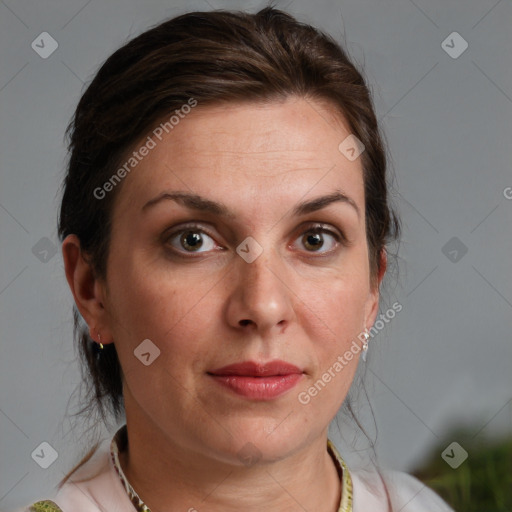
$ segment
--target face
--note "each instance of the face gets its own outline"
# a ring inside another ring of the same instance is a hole
[[[364,190],[360,158],[350,162],[337,147],[351,133],[343,119],[335,119],[322,105],[291,98],[282,103],[197,107],[160,140],[125,178],[115,204],[104,296],[105,315],[99,320],[102,335],[115,342],[124,374],[124,394],[128,421],[142,421],[147,428],[189,450],[234,463],[248,446],[268,461],[283,458],[323,435],[346,395],[357,367],[358,351],[350,361],[343,357],[363,330],[373,324],[377,309],[377,291],[371,288],[365,227]],[[227,366],[244,362],[248,364],[222,370]]]

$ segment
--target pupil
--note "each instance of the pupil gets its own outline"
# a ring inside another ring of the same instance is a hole
[[[188,232],[183,235],[182,240],[184,242],[184,246],[187,246],[193,249],[197,249],[201,247],[202,243],[202,241],[201,236],[197,233],[192,232]]]
[[[323,242],[322,238],[320,234],[316,233],[317,234],[312,234],[308,235],[306,241],[306,245],[310,247],[315,250],[316,250],[322,247],[323,243]]]

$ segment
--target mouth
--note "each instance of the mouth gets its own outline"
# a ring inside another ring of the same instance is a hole
[[[282,395],[294,387],[303,377],[304,372],[296,366],[280,360],[276,360],[266,363],[258,363],[249,361],[233,364],[207,372],[210,377],[224,388],[238,395],[248,399],[265,401],[274,399]]]

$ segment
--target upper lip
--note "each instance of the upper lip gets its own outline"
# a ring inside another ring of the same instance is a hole
[[[237,376],[260,377],[277,376],[295,374],[301,374],[304,372],[295,365],[279,360],[276,360],[265,363],[261,363],[249,361],[231,364],[217,369],[209,371],[206,373],[219,376]]]

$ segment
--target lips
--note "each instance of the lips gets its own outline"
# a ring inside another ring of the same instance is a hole
[[[294,374],[302,374],[303,372],[296,366],[286,362],[278,360],[263,364],[250,361],[232,364],[212,371],[207,373],[219,376],[235,376],[258,377],[283,376]]]
[[[277,360],[267,363],[258,363],[250,361],[238,363],[222,367],[207,373],[212,379],[230,392],[248,399],[259,401],[265,401],[274,399],[282,395],[295,386],[301,379],[304,372],[296,366],[282,361]]]

